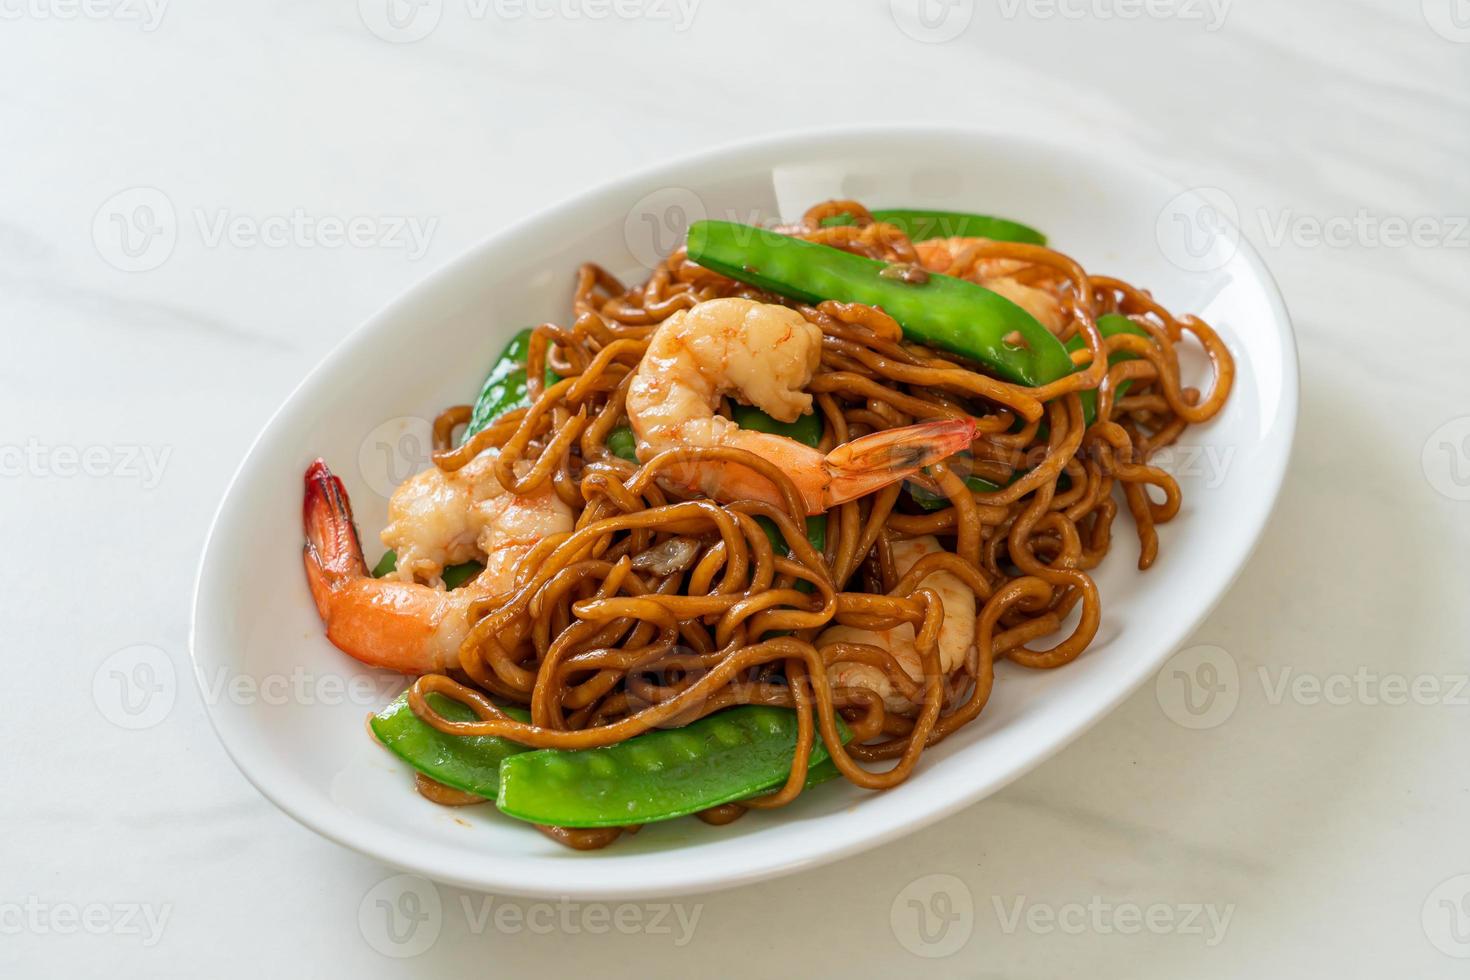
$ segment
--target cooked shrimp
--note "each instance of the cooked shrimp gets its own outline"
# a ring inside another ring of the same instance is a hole
[[[394,579],[440,586],[443,567],[476,559],[487,565],[479,580],[489,592],[507,592],[512,586],[511,576],[519,560],[541,537],[573,529],[574,520],[570,510],[548,485],[537,493],[521,496],[509,493],[498,483],[494,472],[496,449],[486,449],[458,471],[446,472],[434,465],[401,484],[390,499],[387,525],[380,536],[385,546],[398,552]],[[517,467],[519,476],[532,465],[523,460]]]
[[[1027,264],[1016,259],[986,258],[968,264],[965,277],[1019,305],[1056,335],[1067,325],[1059,299],[1048,291],[1021,283],[1012,276]],[[932,271],[948,273],[957,260],[964,261],[964,254],[969,247],[986,243],[988,239],[971,237],[934,238],[914,243],[921,265]]]
[[[882,431],[845,443],[827,454],[780,435],[740,429],[734,422],[714,413],[722,394],[732,394],[786,423],[812,410],[812,397],[804,391],[820,362],[822,331],[793,309],[737,298],[707,300],[668,318],[655,331],[626,397],[626,410],[644,460],[665,449],[684,447],[732,447],[746,450],[777,464],[796,484],[808,514],[817,514],[911,476],[923,467],[969,448],[976,427],[969,419],[948,419]],[[691,490],[723,502],[755,498],[781,507],[784,500],[770,480],[740,464],[707,462],[676,467],[666,472]]]
[[[572,529],[571,515],[550,490],[542,494],[523,498],[503,492],[474,504],[465,488],[448,479],[441,483],[421,473],[399,503],[399,540],[412,545],[410,530],[417,526],[423,546],[419,561],[432,561],[429,553],[437,551],[449,562],[476,556],[463,542],[463,528],[471,527],[488,566],[475,580],[453,591],[408,581],[371,578],[363,556],[346,491],[319,459],[306,472],[303,517],[306,540],[304,562],[309,585],[330,642],[364,663],[412,674],[443,672],[458,666],[458,651],[469,629],[469,607],[477,598],[506,592],[516,563],[540,536]],[[448,536],[432,541],[428,530],[442,531]],[[442,513],[428,504],[436,499],[445,505]],[[469,508],[454,508],[469,501]]]
[[[944,613],[938,640],[938,651],[941,668],[947,677],[964,663],[975,640],[976,618],[975,594],[958,577],[947,571],[936,571],[924,577],[918,585],[935,591],[941,597]],[[840,625],[827,628],[817,639],[818,647],[835,643],[866,644],[887,650],[913,681],[923,683],[923,668],[912,625],[902,624],[887,630],[867,630]],[[866,688],[880,695],[888,709],[899,714],[914,714],[918,707],[896,689],[881,669],[865,664],[839,661],[828,666],[829,679],[834,686]],[[905,575],[923,556],[943,550],[938,539],[930,535],[895,541],[891,547],[896,570],[900,576]]]

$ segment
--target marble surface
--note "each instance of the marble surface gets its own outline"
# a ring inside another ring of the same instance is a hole
[[[214,0],[3,0],[0,20],[0,531],[11,555],[0,567],[9,706],[0,716],[0,973],[7,977],[122,976],[684,974],[716,967],[822,975],[1459,977],[1470,968],[1470,688],[1470,408],[1469,264],[1470,8],[1461,0],[925,0],[789,3],[718,0],[392,0],[240,4]],[[1175,668],[1226,667],[1205,724],[1179,704],[1167,673],[1062,754],[992,798],[917,835],[810,873],[674,904],[579,906],[473,895],[411,881],[302,829],[254,792],[217,746],[187,670],[191,581],[211,514],[244,448],[288,390],[355,324],[469,244],[583,186],[673,155],[768,131],[900,119],[960,122],[1049,134],[1138,157],[1189,185],[1218,188],[1274,271],[1297,321],[1304,392],[1296,455],[1266,540]]]

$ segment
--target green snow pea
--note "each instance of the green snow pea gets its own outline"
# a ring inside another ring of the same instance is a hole
[[[913,241],[953,237],[980,237],[1000,241],[1045,245],[1047,240],[1044,234],[1024,224],[999,217],[961,212],[905,208],[901,209],[880,209],[869,212],[875,220],[897,226]],[[822,221],[824,226],[852,224],[852,218],[847,215],[834,215]]]
[[[501,762],[497,808],[512,817],[542,824],[569,827],[623,826],[671,819],[762,793],[785,783],[797,739],[797,715],[789,709],[759,705],[747,705],[720,711],[678,729],[654,730],[609,747],[573,751],[539,750],[510,756]],[[819,735],[812,750],[806,786],[811,786],[837,775]],[[845,743],[852,734],[838,719],[839,733]]]
[[[479,562],[474,560],[459,564],[446,566],[441,576],[447,589],[455,589],[476,577],[483,571],[485,566]],[[372,571],[373,577],[380,578],[396,570],[396,550],[387,550]]]
[[[1035,388],[1071,373],[1072,364],[1063,345],[1029,313],[1011,301],[974,283],[932,272],[910,277],[913,270],[750,226],[707,219],[690,225],[687,254],[697,263],[723,275],[807,303],[835,300],[881,307],[900,324],[908,338],[978,361],[1005,379]]]
[[[636,439],[630,427],[626,425],[619,425],[610,431],[605,442],[606,447],[615,455],[635,464],[639,462],[636,452]]]
[[[499,789],[499,773],[502,761],[513,755],[529,751],[527,747],[497,736],[462,736],[442,733],[417,717],[409,706],[406,691],[372,718],[369,724],[381,742],[412,767],[439,782],[463,791],[494,799]],[[444,717],[454,721],[474,721],[478,718],[469,707],[437,693],[427,695],[428,703]],[[529,721],[529,713],[518,707],[504,707],[504,711],[516,720]]]
[[[530,405],[527,389],[526,365],[532,329],[526,328],[516,334],[493,365],[484,382],[461,440],[466,441],[504,414]],[[545,372],[545,384],[549,386],[561,379],[548,367]]]
[[[1107,314],[1097,318],[1096,324],[1104,339],[1124,333],[1149,338],[1149,333],[1126,316],[1119,314]],[[1083,405],[1085,423],[1090,426],[1095,419],[1097,394],[1094,389],[1078,393]],[[1085,338],[1079,332],[1066,343],[1067,349],[1072,352],[1086,348]],[[1109,355],[1109,366],[1125,361],[1137,359],[1138,355],[1124,351]],[[1121,399],[1131,385],[1131,381],[1124,381],[1114,391],[1114,401]]]

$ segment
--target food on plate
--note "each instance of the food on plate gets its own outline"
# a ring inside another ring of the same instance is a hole
[[[1133,519],[1140,570],[1156,561],[1159,527],[1180,510],[1179,484],[1149,457],[1222,409],[1232,388],[1234,361],[1216,333],[1197,317],[1171,314],[1145,291],[1117,278],[1090,274],[1028,226],[990,216],[908,209],[870,211],[852,200],[816,205],[794,225],[764,228],[721,221],[695,222],[684,246],[632,287],[591,262],[577,270],[571,319],[520,331],[493,365],[476,401],[448,408],[436,419],[434,464],[397,487],[380,538],[388,550],[370,571],[343,483],[319,459],[305,472],[306,579],[331,643],[364,663],[414,676],[404,694],[370,721],[375,736],[414,768],[421,793],[446,805],[486,801],[577,849],[597,848],[646,823],[694,814],[713,824],[789,803],[808,788],[839,776],[872,791],[902,783],[930,747],[978,717],[992,694],[997,660],[1039,670],[1063,666],[1084,653],[1097,632],[1102,601],[1090,573],[1107,555],[1120,502]],[[1204,351],[1214,374],[1205,392],[1182,381],[1178,352],[1188,344]]]

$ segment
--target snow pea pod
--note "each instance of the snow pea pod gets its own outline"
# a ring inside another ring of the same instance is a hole
[[[370,720],[370,725],[380,741],[412,767],[439,782],[463,791],[494,799],[499,789],[499,773],[502,761],[513,755],[529,751],[526,746],[495,736],[461,736],[442,733],[417,717],[409,706],[406,691]],[[427,695],[428,703],[445,718],[455,721],[474,721],[477,717],[469,707],[437,693]],[[504,711],[516,720],[529,721],[529,714],[519,707],[504,707]]]
[[[734,420],[740,428],[781,435],[815,448],[820,441],[823,430],[821,418],[814,413],[808,413],[789,423],[779,421],[758,408],[746,405],[736,405],[734,409]],[[610,432],[606,440],[606,445],[614,454],[631,462],[638,462],[636,454],[636,440],[629,425],[619,425]]]
[[[635,464],[639,462],[636,453],[636,440],[630,427],[626,425],[619,425],[610,431],[605,442],[607,449],[617,456]]]
[[[526,365],[532,329],[526,327],[515,335],[493,365],[484,382],[461,440],[467,440],[506,413],[530,405],[527,389]],[[547,367],[545,374],[545,384],[550,385],[561,379]]]
[[[834,300],[881,307],[898,322],[910,339],[979,361],[1006,380],[1033,387],[1045,385],[1071,372],[1072,364],[1063,345],[1029,313],[1011,301],[972,282],[875,260],[758,228],[730,222],[704,220],[690,226],[687,252],[693,261],[723,275],[808,304]]]
[[[819,444],[823,433],[823,424],[821,416],[814,412],[801,415],[793,422],[783,422],[752,406],[736,404],[733,411],[733,419],[740,428],[783,436],[813,448]]]
[[[1131,334],[1149,339],[1149,333],[1126,316],[1119,314],[1107,314],[1096,318],[1096,324],[1104,339],[1121,334]],[[1078,392],[1083,406],[1085,423],[1090,426],[1096,418],[1097,393],[1094,389]],[[1085,338],[1079,332],[1066,343],[1067,350],[1074,352],[1086,348]],[[1138,355],[1125,351],[1110,354],[1108,361],[1110,366],[1124,361],[1137,359]],[[1124,381],[1115,388],[1114,401],[1122,398],[1131,385],[1131,381]]]
[[[950,506],[949,498],[942,495],[933,493],[917,485],[910,484],[908,490],[912,499],[927,511],[937,511]],[[982,478],[972,475],[966,477],[964,482],[969,489],[975,492],[988,493],[998,492],[1002,487]]]
[[[779,787],[787,779],[799,729],[796,714],[789,709],[760,705],[746,705],[720,711],[678,729],[650,731],[613,746],[575,751],[541,750],[512,755],[501,762],[497,807],[509,816],[541,824],[570,827],[609,827],[672,819]],[[811,752],[808,787],[837,775],[819,736]],[[839,732],[845,743],[852,735],[838,719]]]
[[[447,589],[455,589],[476,577],[483,571],[485,566],[480,562],[472,561],[445,567],[441,576]],[[372,571],[373,577],[380,578],[396,570],[396,550],[387,550]]]
[[[874,220],[897,226],[914,242],[943,237],[979,237],[1000,241],[1045,245],[1047,241],[1045,234],[1024,224],[995,216],[950,211],[902,208],[874,210],[870,212]],[[852,218],[847,215],[834,215],[823,221],[823,226],[852,224]]]

